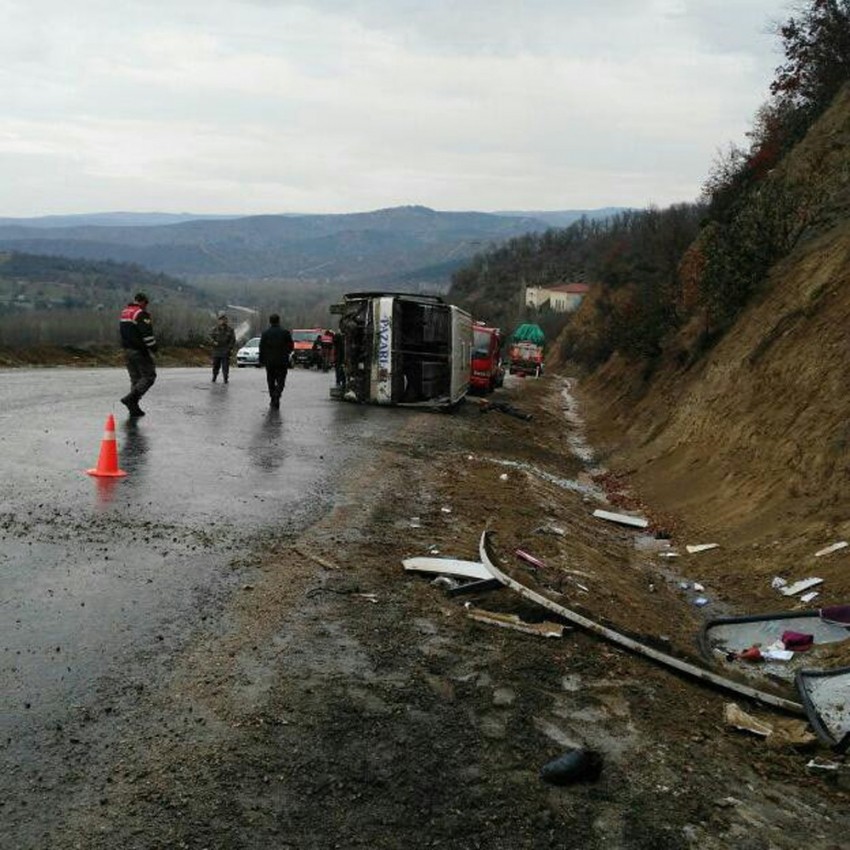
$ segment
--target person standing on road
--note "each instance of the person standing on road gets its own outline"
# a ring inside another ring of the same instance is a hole
[[[128,409],[131,417],[140,417],[146,415],[139,405],[139,400],[150,388],[156,380],[156,369],[153,355],[157,348],[150,315],[147,311],[149,300],[145,293],[137,292],[132,303],[128,304],[121,312],[119,325],[120,337],[131,385],[130,393],[120,399]]]
[[[321,353],[321,366],[323,372],[328,372],[332,364],[334,345],[334,341],[333,332],[328,329],[324,329],[320,335]]]
[[[285,386],[290,359],[294,346],[293,340],[290,330],[280,327],[280,318],[278,314],[272,314],[269,318],[269,327],[261,334],[259,349],[259,364],[265,367],[271,408],[278,409],[281,395]]]
[[[317,369],[321,368],[322,348],[321,335],[317,335],[312,346],[312,363]]]
[[[212,382],[216,382],[220,370],[226,385],[229,379],[229,364],[232,351],[236,343],[235,332],[229,324],[226,314],[222,313],[218,317],[218,324],[211,330],[212,352]]]
[[[345,366],[344,362],[345,356],[345,346],[344,337],[341,331],[333,332],[333,341],[334,359],[336,387],[344,387],[345,383]]]

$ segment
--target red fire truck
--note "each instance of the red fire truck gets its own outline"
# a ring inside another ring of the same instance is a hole
[[[470,391],[484,394],[492,392],[503,384],[505,371],[502,359],[502,348],[503,338],[500,329],[486,326],[483,322],[473,322],[473,343],[471,360]]]

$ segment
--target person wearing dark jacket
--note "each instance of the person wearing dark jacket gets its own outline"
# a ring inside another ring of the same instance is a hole
[[[265,367],[271,408],[279,409],[280,397],[284,389],[291,356],[294,346],[293,340],[290,330],[280,327],[280,318],[278,314],[272,314],[269,318],[270,326],[261,334],[259,350],[259,364]]]
[[[225,384],[229,382],[229,363],[232,350],[236,343],[235,332],[228,322],[227,314],[221,313],[218,317],[218,323],[212,330],[210,336],[212,344],[212,381],[216,382],[220,370]]]
[[[153,330],[151,315],[147,312],[148,298],[144,292],[137,292],[134,297],[134,301],[126,306],[121,313],[119,325],[120,337],[131,385],[130,393],[120,399],[128,409],[131,417],[140,417],[146,415],[139,406],[139,400],[150,388],[156,380],[156,370],[153,354],[158,349]]]

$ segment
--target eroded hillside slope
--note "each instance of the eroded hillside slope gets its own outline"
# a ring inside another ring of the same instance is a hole
[[[832,107],[781,167],[786,174],[810,186],[810,207],[804,211],[809,224],[791,254],[773,270],[762,294],[748,307],[725,337],[707,354],[694,358],[686,330],[674,343],[648,379],[645,364],[627,364],[615,357],[582,384],[590,431],[610,467],[631,472],[631,480],[645,502],[675,516],[694,534],[702,532],[740,552],[772,547],[762,566],[766,573],[811,563],[812,546],[850,537],[850,394],[847,375],[850,364],[850,86],[845,88]],[[834,561],[833,593],[850,597],[850,572]],[[755,557],[737,558],[741,570]],[[828,566],[818,562],[819,572],[828,572]]]

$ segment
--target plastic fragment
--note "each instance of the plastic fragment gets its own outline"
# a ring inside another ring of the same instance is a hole
[[[615,513],[599,509],[593,512],[594,517],[625,525],[642,528],[646,528],[649,524],[648,520],[641,517]]]
[[[719,547],[719,544],[713,543],[703,544],[686,545],[686,549],[689,554],[699,553],[700,552],[710,550]]]
[[[762,661],[763,657],[759,646],[755,645],[738,653],[735,657],[740,660],[750,661],[755,662]]]
[[[545,563],[541,560],[522,549],[516,549],[515,552],[516,556],[533,566],[537,568],[545,568]]]
[[[807,590],[822,583],[824,579],[812,577],[807,579],[801,580],[781,589],[781,593],[786,596],[792,596],[805,590]]]
[[[834,772],[839,770],[842,766],[840,763],[833,761],[828,761],[815,757],[806,764],[806,768],[811,772],[824,771]]]
[[[794,655],[793,650],[777,649],[765,649],[761,654],[765,660],[774,661],[788,661],[792,659]]]
[[[823,548],[815,553],[815,557],[820,557],[845,548],[849,545],[847,541],[840,541]]]

